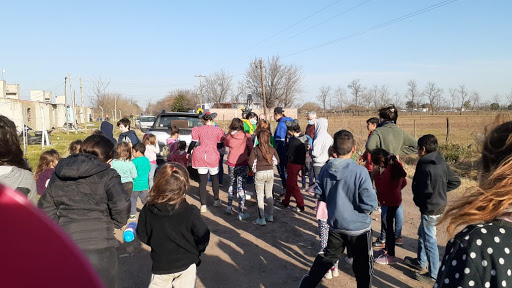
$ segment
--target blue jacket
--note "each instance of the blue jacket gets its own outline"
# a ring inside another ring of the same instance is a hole
[[[336,158],[328,161],[322,169],[316,183],[315,192],[318,196],[319,200],[327,203],[328,217],[328,225],[336,231],[351,236],[357,236],[370,230],[371,228],[371,218],[370,213],[377,207],[377,196],[366,168],[357,164],[352,159],[340,159]]]
[[[280,141],[284,141],[286,140],[287,130],[286,121],[293,121],[293,119],[289,117],[283,117],[279,119],[274,135],[274,138],[277,144]]]

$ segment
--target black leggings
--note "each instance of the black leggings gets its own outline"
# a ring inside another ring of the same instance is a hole
[[[391,256],[395,256],[395,228],[396,222],[395,220],[396,212],[399,207],[394,206],[389,206],[387,207],[386,218],[386,235],[385,248],[387,253]]]
[[[208,174],[199,174],[199,183],[200,199],[201,205],[206,205],[207,192],[206,187],[208,179]],[[219,187],[218,174],[214,174],[216,175],[210,175],[211,181],[212,181],[212,185],[214,196],[214,200],[218,200],[219,198]]]

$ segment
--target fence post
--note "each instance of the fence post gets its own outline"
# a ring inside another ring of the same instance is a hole
[[[446,128],[447,126],[446,130],[447,128],[446,133],[446,142],[447,144],[449,140],[450,126],[449,119],[447,116],[446,121],[446,126],[447,124]]]
[[[413,124],[414,122],[414,138],[417,139],[416,128],[416,120],[415,118]]]

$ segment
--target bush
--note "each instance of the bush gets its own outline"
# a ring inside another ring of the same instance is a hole
[[[469,157],[476,152],[472,144],[468,145],[468,146],[457,144],[451,143],[447,143],[449,144],[441,145],[439,147],[444,157],[447,162],[456,163],[465,158]]]

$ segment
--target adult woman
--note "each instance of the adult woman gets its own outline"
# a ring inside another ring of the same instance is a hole
[[[102,280],[106,287],[116,287],[118,267],[116,249],[117,241],[114,237],[114,228],[119,229],[125,225],[128,219],[130,210],[130,197],[124,189],[119,174],[108,165],[112,158],[114,145],[107,137],[99,135],[91,135],[84,140],[81,146],[81,153],[73,155],[61,160],[55,168],[55,173],[48,185],[46,192],[39,201],[39,206],[47,215],[58,223],[84,252]]]
[[[207,194],[206,186],[208,179],[208,173],[210,174],[214,196],[214,206],[220,206],[219,191],[219,182],[218,177],[220,156],[217,147],[224,136],[224,133],[221,128],[215,126],[213,120],[217,114],[207,112],[200,117],[204,125],[193,128],[191,133],[192,141],[189,147],[188,153],[194,150],[192,154],[192,167],[198,170],[199,178],[199,184],[201,208],[201,212],[203,213],[207,212],[206,200]]]
[[[36,184],[33,176],[27,163],[23,157],[23,151],[22,151],[14,122],[2,115],[0,115],[0,183],[17,190],[27,196],[32,202],[37,203],[37,193]]]
[[[512,209],[512,122],[506,122],[493,129],[486,136],[482,151],[482,174],[477,187],[469,188],[469,192],[448,208],[439,223],[448,222],[448,230],[451,236],[457,228],[467,226],[448,242],[442,264],[434,287],[509,287],[512,282],[512,262],[509,257],[512,250]]]

